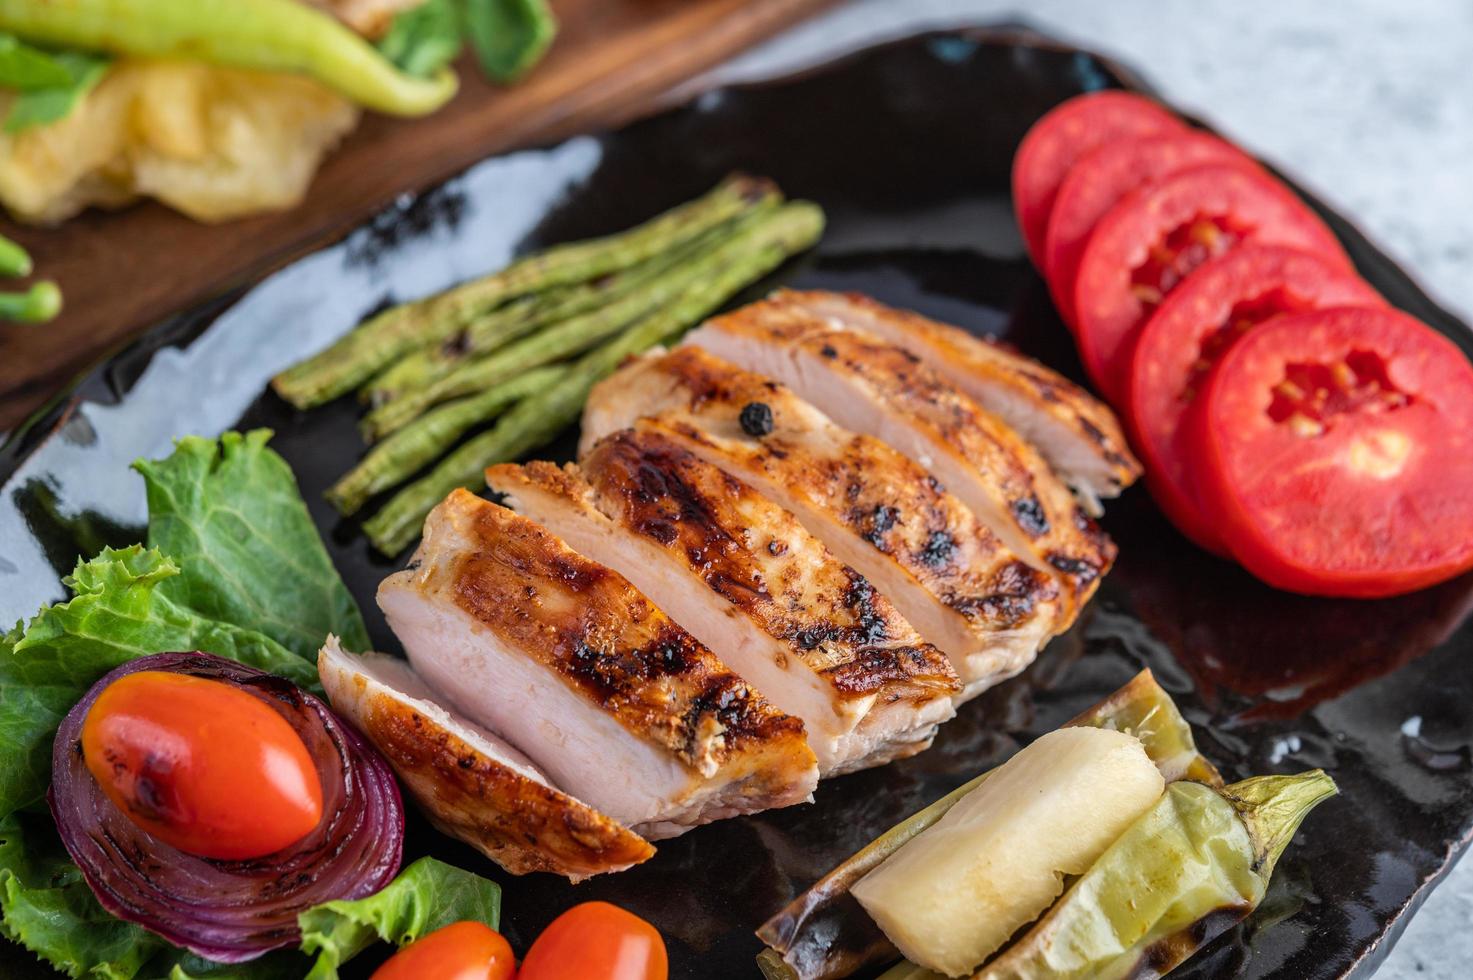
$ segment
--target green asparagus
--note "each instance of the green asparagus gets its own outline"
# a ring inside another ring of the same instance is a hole
[[[368,498],[403,481],[444,453],[469,429],[494,417],[517,401],[556,385],[567,371],[566,366],[551,366],[534,370],[488,391],[449,403],[425,415],[373,448],[361,462],[327,491],[326,497],[341,514],[348,516],[356,512]]]
[[[360,389],[359,400],[373,407],[381,406],[408,392],[425,387],[437,380],[472,353],[468,349],[471,326],[459,334],[436,345],[411,353],[385,369]],[[513,336],[521,336],[523,331],[535,329],[542,324],[542,313],[552,296],[565,292],[570,287],[560,287],[541,293],[520,297],[479,317],[472,326],[487,324],[491,330],[504,331]]]
[[[729,178],[703,197],[673,209],[644,224],[620,234],[559,246],[515,262],[498,272],[425,299],[388,309],[358,327],[327,349],[277,375],[272,384],[279,395],[299,409],[315,406],[347,393],[408,352],[444,341],[475,318],[512,297],[553,287],[587,281],[636,264],[678,246],[760,203],[778,197],[776,186],[762,179],[739,176]]]
[[[431,407],[449,399],[480,392],[532,368],[573,356],[620,332],[645,315],[678,297],[690,285],[711,274],[712,267],[723,265],[738,259],[725,242],[746,242],[743,232],[771,212],[765,207],[740,219],[725,231],[724,244],[654,277],[642,288],[604,306],[532,334],[486,357],[461,365],[434,384],[391,401],[370,412],[361,426],[367,440],[375,441],[403,427]]]
[[[631,294],[681,264],[689,261],[730,234],[734,221],[709,229],[683,247],[633,267],[587,282],[521,298],[477,319],[444,344],[412,353],[386,371],[365,389],[366,399],[375,408],[414,391],[427,388],[467,362],[492,353],[525,336]],[[754,213],[776,206],[775,199],[754,206]]]
[[[426,516],[436,503],[457,487],[475,488],[483,482],[484,467],[516,457],[549,441],[576,419],[593,385],[613,371],[626,357],[672,340],[711,313],[746,286],[778,266],[786,258],[813,245],[823,231],[823,212],[809,202],[793,202],[766,216],[721,248],[721,263],[690,285],[672,304],[644,318],[631,329],[587,353],[574,363],[561,383],[522,400],[486,432],[465,443],[425,476],[399,493],[363,527],[374,546],[385,555],[396,555],[414,540]]]

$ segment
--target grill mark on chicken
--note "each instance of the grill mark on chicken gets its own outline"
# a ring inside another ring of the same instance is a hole
[[[576,881],[595,874],[621,870],[652,857],[654,848],[614,820],[558,790],[532,771],[524,758],[431,700],[433,693],[404,663],[378,654],[356,655],[344,652],[333,636],[318,655],[319,672],[334,709],[367,737],[384,756],[438,830],[471,845],[515,875],[538,871],[562,874]]]
[[[580,467],[536,463],[492,466],[486,480],[506,492],[511,507],[545,523],[579,549],[626,574],[644,592],[784,710],[803,719],[822,774],[851,771],[922,750],[939,722],[952,713],[951,699],[962,687],[945,654],[927,643],[862,576],[836,559],[787,512],[746,485],[659,433],[622,430],[595,445]]]
[[[849,327],[875,331],[894,343],[905,346],[921,360],[1031,436],[1051,432],[1049,440],[1040,440],[1040,448],[1090,503],[1097,496],[1113,496],[1140,477],[1140,465],[1131,454],[1121,428],[1109,409],[1075,384],[996,339],[977,336],[908,311],[893,309],[860,294],[781,290],[772,299],[800,307]],[[1071,438],[1076,443],[1079,457],[1070,446]]]
[[[842,431],[775,381],[740,369],[695,347],[685,346],[629,366],[604,384],[604,392],[618,384],[620,394],[611,398],[595,393],[585,417],[585,440],[605,433],[653,410],[655,417],[638,423],[637,430],[664,432],[713,462],[739,451],[743,463],[814,501],[872,547],[892,558],[939,600],[983,629],[1016,629],[1034,618],[1042,604],[1056,604],[1060,589],[1049,574],[1033,568],[1021,580],[1031,580],[1035,601],[1026,605],[1016,601],[1020,572],[1002,569],[1012,560],[1011,554],[924,470],[876,440]],[[775,431],[756,444],[740,436],[736,416],[742,405],[761,398],[774,408]],[[949,534],[958,548],[939,568],[925,557],[926,543],[938,532]],[[816,437],[836,440],[818,452],[805,444]]]
[[[525,650],[548,649],[544,664],[617,717],[631,731],[648,733],[695,769],[702,770],[747,744],[757,744],[802,731],[801,721],[776,711],[617,574],[568,550],[538,526],[489,503],[476,511],[469,528],[477,548],[457,559],[452,586],[455,601],[466,613],[498,634],[509,635]],[[562,584],[581,601],[571,604],[543,594],[528,583],[551,580]],[[689,709],[675,716],[669,710],[682,697],[689,697]]]
[[[1028,583],[1039,600],[1051,601],[1058,595],[1056,584],[1041,573],[1019,562],[1009,562],[1007,574],[1000,579],[984,570],[981,563],[949,561],[938,567],[924,558],[924,545],[915,548],[913,534],[900,535],[898,530],[913,524],[928,539],[937,532],[948,532],[947,519],[956,517],[959,505],[923,506],[903,511],[894,505],[873,503],[837,512],[849,526],[875,549],[893,557],[914,572],[925,569],[942,576],[941,583],[959,579],[971,588],[963,590],[937,583],[935,591],[951,608],[967,617],[984,621],[991,627],[1011,630],[1034,616],[1035,603],[1018,604],[1013,593],[1022,581]],[[834,485],[862,466],[862,460],[851,458],[845,461],[822,460],[809,467],[821,484]],[[699,430],[686,423],[660,420],[689,441],[720,449]],[[875,487],[861,483],[861,494],[880,492],[893,496],[897,487]],[[973,526],[974,540],[990,543],[990,536],[982,527]],[[773,447],[765,444],[757,459],[773,455]],[[908,486],[926,486],[918,480]],[[1022,575],[1013,565],[1027,571]]]
[[[746,368],[795,385],[798,393],[848,428],[881,439],[928,468],[942,473],[954,493],[1008,546],[1031,564],[1058,577],[1068,599],[1061,630],[1114,559],[1114,547],[1093,524],[1079,525],[1076,500],[1041,456],[1005,423],[954,388],[908,349],[859,330],[842,327],[781,296],[749,305],[711,320],[686,338],[685,343],[707,349]],[[933,567],[947,563],[945,539],[932,531],[917,558]],[[1073,561],[1051,562],[1049,556],[1068,556]],[[1081,575],[1069,570],[1084,565]]]
[[[622,431],[602,440],[585,464],[603,492],[618,496],[627,525],[667,546],[682,540],[691,562],[713,590],[739,608],[749,608],[753,600],[771,600],[773,593],[785,594],[787,582],[775,582],[770,590],[745,554],[748,545],[711,511],[718,499],[729,503],[757,496],[750,487],[670,442],[633,431]],[[800,608],[770,624],[772,634],[809,651],[836,644],[857,649],[864,666],[844,662],[820,669],[845,693],[858,696],[925,674],[944,679],[950,672],[942,655],[932,646],[918,642],[898,648],[884,648],[897,615],[858,572],[841,565],[845,583],[839,595],[825,594],[814,599],[820,605],[836,603],[833,615],[824,617],[822,609]],[[685,477],[694,471],[712,478],[719,485],[700,490]],[[789,549],[775,540],[768,544],[769,554],[779,558]]]

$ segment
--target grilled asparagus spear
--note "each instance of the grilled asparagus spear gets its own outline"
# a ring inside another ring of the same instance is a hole
[[[415,539],[426,514],[452,489],[482,485],[484,467],[514,458],[550,440],[577,418],[592,386],[615,369],[624,358],[673,339],[718,308],[742,288],[778,266],[784,259],[811,246],[823,231],[823,211],[809,202],[792,202],[760,217],[717,250],[711,268],[665,307],[646,316],[627,331],[575,360],[563,382],[519,402],[490,430],[464,444],[421,479],[405,488],[363,527],[377,550],[394,556]]]
[[[728,179],[703,197],[673,209],[632,230],[611,236],[559,246],[515,262],[498,272],[434,296],[385,310],[313,357],[277,375],[272,384],[279,395],[299,409],[319,405],[352,390],[406,353],[446,340],[476,317],[517,296],[563,285],[584,282],[639,263],[682,244],[761,203],[775,198],[778,192],[770,182],[739,175]]]
[[[565,366],[551,366],[534,370],[485,392],[446,404],[425,415],[373,448],[362,461],[328,490],[326,497],[344,517],[355,513],[368,498],[405,480],[449,449],[460,436],[473,427],[496,416],[519,400],[556,385],[566,373]]]

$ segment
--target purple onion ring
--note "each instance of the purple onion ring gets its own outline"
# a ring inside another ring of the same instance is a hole
[[[53,781],[47,798],[64,844],[103,908],[209,960],[240,963],[300,941],[297,913],[328,900],[361,898],[378,892],[397,875],[402,855],[405,810],[388,763],[318,699],[285,680],[221,657],[202,653],[165,653],[135,659],[100,678],[62,721],[53,746]],[[89,708],[108,684],[126,675],[147,670],[172,672],[225,682],[262,700],[280,714],[302,738],[322,780],[323,818],[316,828],[300,841],[272,855],[244,861],[213,860],[181,852],[149,834],[112,803],[84,764],[80,733]]]

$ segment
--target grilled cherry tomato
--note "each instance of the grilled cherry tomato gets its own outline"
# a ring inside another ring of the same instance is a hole
[[[500,934],[484,924],[474,921],[459,921],[424,936],[404,947],[373,973],[372,980],[511,980],[516,971],[515,959],[509,944]]]
[[[1074,97],[1049,111],[1030,128],[1013,159],[1012,186],[1014,206],[1029,254],[1041,269],[1046,230],[1055,197],[1068,170],[1080,157],[1096,147],[1122,137],[1184,130],[1184,126],[1169,110],[1141,96],[1119,91],[1103,91]]]
[[[1237,338],[1273,316],[1336,306],[1384,307],[1384,301],[1367,283],[1314,255],[1284,247],[1246,245],[1202,266],[1164,300],[1141,330],[1129,369],[1126,418],[1138,455],[1147,470],[1147,481],[1158,504],[1182,532],[1208,550],[1226,555],[1216,522],[1198,508],[1187,462],[1191,431],[1184,418],[1213,365]]]
[[[553,921],[534,942],[523,962],[517,980],[666,980],[668,973],[666,948],[658,931],[642,919],[613,905],[602,902],[588,902],[573,907]]]
[[[1335,308],[1277,317],[1240,338],[1221,359],[1200,397],[1193,469],[1203,510],[1218,520],[1233,554],[1247,569],[1271,585],[1302,593],[1375,598],[1419,589],[1473,567],[1473,368],[1456,345],[1409,316],[1389,309]]]
[[[219,681],[163,671],[140,671],[121,677],[105,688],[87,713],[80,738],[86,765],[109,799],[142,828],[170,846],[196,856],[225,860],[258,858],[279,851],[311,833],[323,816],[321,780],[306,746],[291,725],[266,702],[241,689]]]
[[[1061,184],[1048,223],[1042,264],[1056,305],[1066,323],[1074,323],[1073,290],[1080,258],[1089,235],[1101,217],[1128,192],[1191,166],[1215,163],[1258,170],[1257,164],[1235,147],[1207,133],[1187,132],[1119,139],[1096,148],[1084,156],[1070,169]]]
[[[1154,184],[1129,193],[1099,220],[1083,252],[1075,285],[1076,337],[1083,362],[1102,391],[1118,403],[1125,389],[1125,378],[1138,329],[1167,295],[1199,266],[1241,244],[1280,244],[1313,252],[1348,272],[1353,268],[1333,234],[1298,198],[1272,178],[1234,166],[1204,165],[1176,173]]]

